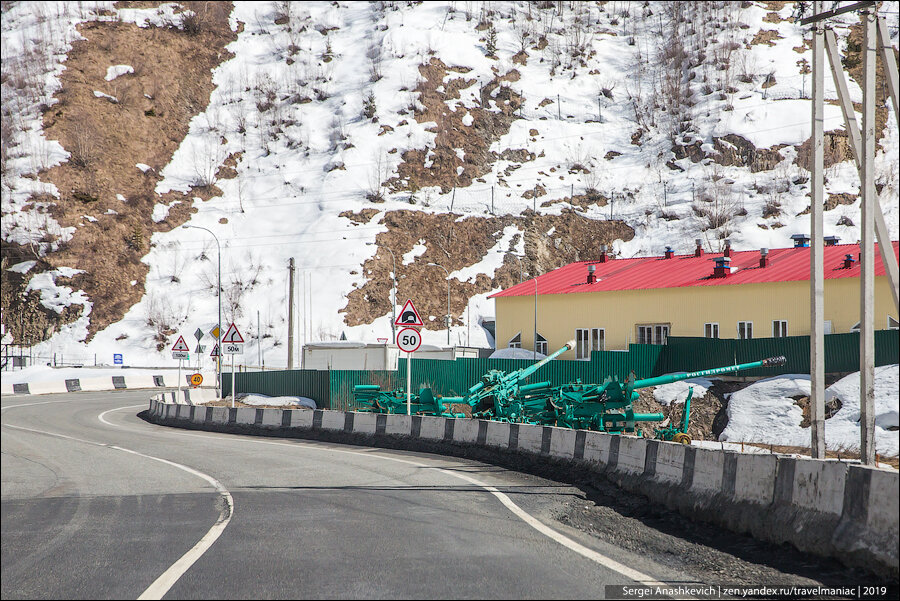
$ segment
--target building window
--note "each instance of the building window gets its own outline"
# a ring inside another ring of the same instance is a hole
[[[544,355],[548,355],[548,344],[545,338],[536,332],[535,351]]]
[[[704,326],[704,334],[706,338],[719,338],[719,323],[706,323]]]
[[[654,344],[661,345],[665,344],[669,334],[670,324],[649,324],[647,325],[641,325],[637,326],[637,336],[638,344]]]
[[[605,329],[601,328],[591,328],[591,351],[601,351],[605,350]]]
[[[832,334],[832,321],[830,320],[826,320],[823,322],[824,328],[824,334],[827,335]]]
[[[517,333],[513,338],[509,340],[508,344],[508,348],[521,348],[521,333]]]
[[[752,322],[746,321],[738,321],[738,339],[753,339],[753,326]]]
[[[583,328],[579,328],[575,330],[576,350],[576,359],[590,359],[590,346],[589,329]]]
[[[887,317],[888,325],[888,329],[890,329],[895,330],[900,329],[900,322],[889,315]]]
[[[860,322],[855,323],[850,329],[850,332],[860,332]]]
[[[788,337],[788,324],[787,320],[775,320],[772,322],[773,332],[772,336],[776,338],[781,337]]]

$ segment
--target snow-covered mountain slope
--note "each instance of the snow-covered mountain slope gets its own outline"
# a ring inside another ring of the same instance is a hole
[[[138,291],[103,327],[90,325],[99,305],[111,304],[115,289],[101,292],[77,257],[64,264],[51,259],[67,241],[100,229],[133,200],[115,186],[127,180],[110,176],[91,202],[58,222],[52,205],[69,203],[48,169],[81,156],[77,149],[43,137],[50,107],[65,89],[65,59],[80,22],[103,28],[121,21],[183,29],[192,13],[176,5],[123,9],[111,3],[90,3],[77,15],[58,4],[22,2],[4,11],[4,147],[15,148],[3,166],[3,241],[36,255],[7,261],[48,308],[72,306],[59,328],[34,348],[39,355],[64,354],[67,360],[110,359],[115,351],[164,365],[173,339],[216,323],[217,240],[221,248],[224,321],[235,320],[250,342],[246,363],[286,364],[289,258],[295,259],[299,322],[296,344],[317,340],[390,338],[391,271],[398,279],[397,305],[412,297],[426,321],[425,343],[446,344],[443,316],[451,294],[452,343],[486,346],[491,342],[479,319],[492,314],[491,291],[574,260],[592,258],[604,242],[622,257],[690,251],[698,237],[713,252],[728,238],[736,249],[790,246],[790,234],[809,231],[804,144],[810,133],[808,33],[791,19],[793,4],[782,2],[235,2],[227,21],[234,36],[212,74],[213,90],[162,164],[154,147],[130,158],[127,178],[147,177],[152,189],[141,208],[148,245],[131,248],[143,265],[117,286]],[[859,238],[858,178],[845,141],[839,107],[828,102],[824,119],[831,143],[827,169],[825,233],[853,243]],[[876,178],[891,237],[898,238],[898,134],[896,120],[882,98]],[[113,84],[135,78],[107,47],[86,78],[95,91],[92,102],[112,104]],[[850,75],[858,70],[858,17],[851,12],[833,20]],[[19,87],[6,74],[8,64],[34,53],[41,36],[43,61]],[[897,13],[884,12],[896,48]],[[11,332],[17,319],[4,302],[4,323]],[[7,106],[16,120],[7,145]],[[826,77],[826,99],[836,99],[834,84]],[[851,77],[851,97],[861,102],[861,90]],[[89,52],[94,39],[89,34],[81,56]],[[42,27],[63,34],[39,36]]]

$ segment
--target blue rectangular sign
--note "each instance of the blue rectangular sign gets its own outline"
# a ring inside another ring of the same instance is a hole
[[[122,365],[123,363],[123,354],[114,354],[113,356],[114,364],[117,365]]]

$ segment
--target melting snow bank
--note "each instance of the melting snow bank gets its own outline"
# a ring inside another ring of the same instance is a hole
[[[789,374],[759,381],[731,395],[727,409],[728,424],[720,437],[720,441],[747,442],[796,446],[810,446],[810,428],[800,426],[803,416],[802,409],[794,402],[797,397],[809,396],[811,391],[809,375]],[[900,366],[895,364],[875,368],[875,447],[879,455],[894,456],[900,455],[900,433],[897,429],[900,410]],[[860,431],[859,372],[845,377],[826,389],[826,402],[838,398],[842,406],[825,424],[825,443],[829,450],[860,450]]]
[[[268,396],[260,394],[252,394],[242,395],[238,392],[238,401],[245,404],[250,405],[293,406],[306,407],[312,409],[317,409],[316,401],[305,397],[289,396]]]

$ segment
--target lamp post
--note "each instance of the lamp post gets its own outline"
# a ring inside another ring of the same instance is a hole
[[[221,344],[221,339],[222,335],[221,326],[222,307],[221,302],[221,249],[219,241],[216,235],[210,229],[200,226],[185,225],[181,226],[185,229],[201,229],[206,231],[213,235],[217,245],[217,259],[218,263],[217,280],[218,319],[217,324],[217,329],[216,344],[218,351],[216,359],[216,387],[217,397],[221,397],[221,357],[222,353]]]
[[[447,340],[448,348],[450,345],[450,328],[451,324],[450,303],[450,282],[449,280],[450,276],[449,272],[446,268],[441,265],[437,263],[428,263],[429,266],[437,266],[444,270],[447,276],[447,312],[446,316],[447,336]]]
[[[392,344],[396,344],[396,317],[395,313],[396,307],[396,265],[395,256],[391,249],[385,246],[384,248],[391,254],[392,260],[392,271],[391,275],[392,283],[392,297],[391,301],[392,315],[391,327],[392,331]],[[367,246],[378,246],[373,242],[366,242]]]

